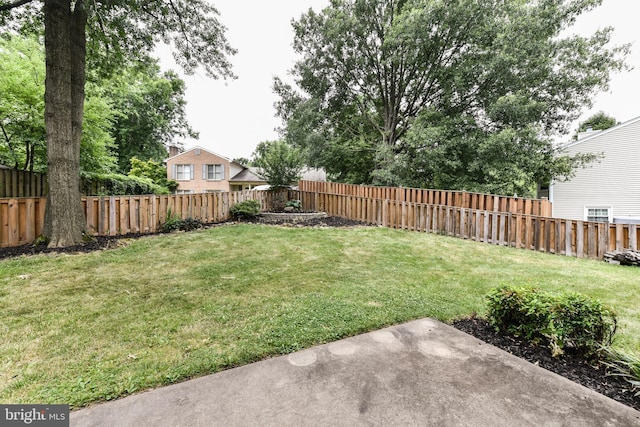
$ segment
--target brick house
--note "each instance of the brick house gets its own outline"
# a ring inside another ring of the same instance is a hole
[[[200,147],[195,147],[179,154],[173,146],[170,152],[170,156],[166,161],[168,179],[172,179],[178,182],[177,194],[190,193],[223,192],[248,190],[267,183],[259,177],[255,168],[246,167],[225,157]],[[302,179],[318,181],[326,181],[326,174],[323,170],[313,169],[304,169]]]

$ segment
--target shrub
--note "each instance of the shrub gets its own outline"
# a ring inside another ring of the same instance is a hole
[[[167,218],[165,222],[161,225],[161,231],[167,233],[180,230],[181,231],[190,231],[201,228],[205,225],[203,223],[200,219],[190,218],[181,219],[176,215],[172,213],[170,208],[167,213]]]
[[[154,184],[150,179],[133,176],[129,176],[117,174],[101,174],[83,173],[81,177],[81,194],[88,195],[106,196],[113,195],[134,195],[157,194],[168,194],[169,190],[165,187]]]
[[[190,231],[202,228],[204,224],[201,220],[194,218],[184,218],[180,223],[179,229],[182,231]]]
[[[299,212],[303,209],[302,208],[301,200],[289,200],[288,202],[287,200],[285,207],[289,207],[293,208],[295,212]]]
[[[605,347],[610,345],[616,330],[617,323],[615,313],[602,305],[599,301],[574,293],[549,294],[533,288],[507,286],[494,289],[488,295],[488,320],[498,330],[521,336],[535,343],[546,340],[555,356],[562,354],[566,349],[588,358],[595,356]]]
[[[258,215],[260,211],[261,205],[259,201],[255,200],[247,200],[237,204],[230,208],[230,214],[233,219],[247,219],[252,218]]]

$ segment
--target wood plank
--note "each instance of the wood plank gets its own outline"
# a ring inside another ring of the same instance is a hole
[[[588,258],[595,259],[597,255],[596,225],[590,221],[587,225],[587,246],[588,246],[587,250]]]
[[[13,198],[8,200],[8,242],[9,246],[17,246],[20,244],[19,235],[19,207],[18,200]]]
[[[584,221],[576,221],[576,255],[579,259],[585,257],[585,253],[584,246],[585,242],[584,235]]]
[[[490,220],[488,211],[484,211],[483,214],[484,218],[483,235],[483,239],[484,243],[489,243],[489,224]]]
[[[499,243],[498,238],[498,221],[499,215],[495,209],[497,205],[498,201],[495,197],[494,200],[494,210],[491,214],[492,218],[491,225],[492,223],[491,232],[491,243],[496,245]]]
[[[25,222],[24,235],[24,239],[25,243],[32,243],[36,239],[35,230],[36,215],[35,208],[35,198],[24,199],[24,218]]]
[[[624,248],[624,226],[621,224],[615,224],[615,249],[621,252]]]
[[[598,242],[597,255],[597,259],[603,259],[604,253],[608,250],[610,237],[609,236],[609,232],[610,226],[606,223],[598,223],[597,226]]]
[[[115,236],[117,233],[117,225],[116,221],[117,207],[116,207],[118,199],[112,195],[108,200],[109,204],[109,227],[108,234],[111,236]]]
[[[638,248],[637,241],[638,243],[637,234],[637,225],[635,224],[630,224],[629,227],[629,249],[634,250],[638,250]]]
[[[567,256],[572,256],[573,252],[572,251],[572,243],[573,231],[572,233],[573,222],[569,220],[564,220],[565,226],[565,250],[564,254]]]

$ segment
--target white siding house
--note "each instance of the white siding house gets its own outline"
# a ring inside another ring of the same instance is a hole
[[[603,221],[626,223],[640,223],[640,116],[603,131],[595,131],[581,134],[579,139],[570,143],[565,146],[567,154],[586,153],[602,154],[604,157],[582,169],[577,170],[575,176],[570,181],[551,183],[549,198],[552,202],[553,216],[557,218],[580,220]]]

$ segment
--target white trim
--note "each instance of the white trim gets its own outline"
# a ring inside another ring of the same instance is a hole
[[[607,218],[608,216],[607,222],[612,223],[613,219],[613,210],[611,206],[584,206],[584,221],[589,221],[589,210],[607,210]]]

